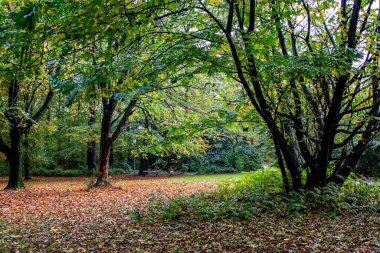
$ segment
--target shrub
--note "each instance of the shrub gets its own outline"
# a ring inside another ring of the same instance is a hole
[[[352,203],[354,200],[357,206],[368,207],[380,207],[380,184],[377,182],[365,181],[361,178],[357,177],[350,177],[343,186],[344,193],[347,199],[347,202],[349,198]]]
[[[374,140],[369,144],[364,153],[361,157],[355,171],[356,172],[365,176],[376,177],[380,177],[380,137],[378,137],[378,138]]]
[[[33,169],[32,171],[32,175],[35,176],[43,176],[50,177],[54,176],[61,177],[72,177],[83,176],[85,172],[84,170],[80,169],[74,169],[66,170],[62,168],[49,169],[39,168],[37,169]]]
[[[209,193],[200,193],[189,196],[181,196],[168,201],[165,201],[159,198],[149,205],[149,217],[169,219],[177,219],[181,217],[194,216],[200,219],[238,218],[243,219],[247,218],[251,215],[259,212],[268,211],[287,216],[302,215],[304,212],[316,210],[328,213],[330,217],[334,217],[343,211],[354,211],[359,210],[376,211],[380,210],[380,184],[370,184],[356,178],[350,178],[341,188],[334,184],[330,184],[322,188],[318,188],[308,191],[291,192],[288,194],[284,194],[282,184],[281,175],[278,169],[273,168],[247,173],[243,178],[233,182],[227,182],[221,185],[216,191]]]
[[[119,175],[128,174],[131,172],[128,170],[126,170],[122,168],[118,168],[112,167],[109,170],[109,175]]]
[[[119,162],[110,167],[109,172],[110,175],[116,175],[129,174],[133,173],[133,168],[126,162]]]
[[[254,170],[261,169],[263,162],[262,155],[258,149],[249,144],[245,143],[241,143],[241,144],[233,148],[228,145],[221,145],[220,147],[211,149],[203,154],[193,154],[183,160],[181,164],[180,170],[188,172],[195,172],[204,174],[221,173],[232,173],[241,171],[246,170]]]
[[[284,188],[282,179],[281,174],[279,169],[272,167],[260,170],[252,172],[244,172],[245,176],[241,179],[237,181],[232,185],[234,191],[242,192],[244,193],[255,192],[259,191],[260,192],[274,193],[276,194],[282,192]]]

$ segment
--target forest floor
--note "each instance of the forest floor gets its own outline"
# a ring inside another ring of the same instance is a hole
[[[173,221],[153,220],[137,222],[130,219],[131,210],[143,210],[149,202],[155,198],[172,198],[178,195],[187,195],[201,191],[213,191],[222,180],[236,177],[236,175],[215,175],[217,176],[171,177],[151,177],[115,176],[112,182],[113,188],[88,188],[89,178],[36,178],[26,183],[26,189],[8,192],[0,191],[0,252],[380,252],[380,213],[359,212],[339,215],[333,219],[321,213],[308,213],[298,217],[288,218],[270,213],[263,213],[245,220],[227,219],[215,221],[211,220],[202,221],[189,217]],[[0,179],[0,188],[5,188],[6,179]]]

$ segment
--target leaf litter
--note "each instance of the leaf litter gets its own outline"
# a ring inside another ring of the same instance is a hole
[[[139,179],[120,176],[113,179],[113,187],[87,189],[86,178],[37,178],[27,183],[24,191],[0,192],[0,248],[4,252],[380,252],[380,214],[367,212],[345,213],[332,219],[322,213],[307,213],[300,217],[286,218],[270,212],[257,214],[246,220],[229,219],[201,221],[191,216],[172,221],[164,220],[151,220],[136,222],[131,219],[131,210],[143,210],[149,201],[158,198],[169,199],[179,195],[190,195],[197,192],[210,191],[217,188],[217,183],[205,181],[172,182],[153,178]],[[0,187],[5,187],[5,181],[1,180]]]

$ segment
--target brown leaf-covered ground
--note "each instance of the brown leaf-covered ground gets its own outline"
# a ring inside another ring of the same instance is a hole
[[[131,221],[128,210],[143,209],[149,199],[154,197],[171,198],[180,194],[189,194],[201,191],[209,191],[216,188],[217,181],[199,181],[163,180],[155,178],[142,178],[127,176],[118,176],[113,179],[113,187],[92,189],[88,190],[86,184],[90,180],[85,178],[38,178],[26,183],[26,189],[12,192],[0,192],[0,248],[4,252],[380,252],[380,214],[362,212],[343,214],[333,219],[323,214],[315,213],[305,214],[301,217],[288,219],[272,213],[263,213],[244,221],[231,219],[215,221],[202,221],[189,217],[174,221],[166,221],[158,220],[138,222]],[[1,188],[5,187],[6,182],[4,178],[0,183]]]

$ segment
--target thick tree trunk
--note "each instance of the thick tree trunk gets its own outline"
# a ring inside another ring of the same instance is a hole
[[[108,141],[106,140],[102,140],[100,147],[100,153],[98,170],[97,179],[95,186],[106,186],[110,184],[109,179],[109,167],[110,149],[110,145]]]
[[[21,161],[22,155],[21,153],[22,137],[24,129],[21,126],[22,122],[22,118],[19,114],[17,108],[16,108],[19,96],[20,86],[17,80],[12,80],[9,85],[8,93],[8,109],[5,114],[10,124],[10,130],[9,134],[11,143],[7,156],[9,164],[9,178],[8,183],[5,189],[13,189],[24,188],[24,186],[21,175]]]
[[[108,122],[109,124],[107,124],[107,120],[105,120],[109,117],[103,117],[102,124],[102,129],[100,147],[99,161],[97,179],[95,186],[106,186],[110,184],[109,179],[109,164],[110,154],[111,144],[111,140],[109,136],[110,125],[110,121]],[[105,114],[106,112],[108,110],[105,110]]]
[[[113,94],[110,99],[102,98],[103,110],[101,126],[101,130],[100,153],[97,180],[95,186],[109,185],[109,168],[111,145],[117,138],[121,132],[129,116],[133,113],[135,109],[136,99],[132,99],[127,107],[124,112],[123,116],[120,120],[116,128],[112,133],[111,129],[112,123],[112,117],[116,107],[117,102]],[[101,84],[101,87],[105,87],[105,84]]]
[[[96,167],[96,141],[94,140],[92,140],[87,143],[87,163],[88,171],[93,171]],[[93,102],[89,110],[89,115],[90,115],[88,124],[89,124],[90,127],[94,125],[96,121],[95,108],[95,106]]]
[[[315,166],[310,168],[310,173],[308,174],[306,183],[304,188],[307,189],[312,189],[316,187],[321,187],[325,185],[326,185],[327,175],[327,168],[323,169],[319,167],[322,165],[318,164]]]
[[[298,191],[302,189],[302,179],[301,174],[298,167],[294,167],[292,168],[288,166],[288,170],[289,170],[292,181],[292,188],[294,191]]]
[[[113,113],[116,106],[116,102],[112,96],[109,101],[103,98],[103,110],[101,126],[101,133],[99,163],[98,167],[97,180],[95,186],[106,186],[110,184],[109,179],[109,168],[110,150],[112,142],[111,133],[111,125]]]
[[[29,134],[28,129],[25,133],[24,138],[24,157],[23,161],[24,165],[24,180],[31,180],[32,178],[30,171],[30,166],[29,149]]]
[[[12,127],[10,133],[11,146],[8,158],[9,164],[9,177],[8,184],[5,189],[15,189],[24,188],[24,184],[21,175],[21,146],[22,132],[23,132],[22,128],[18,127]]]

